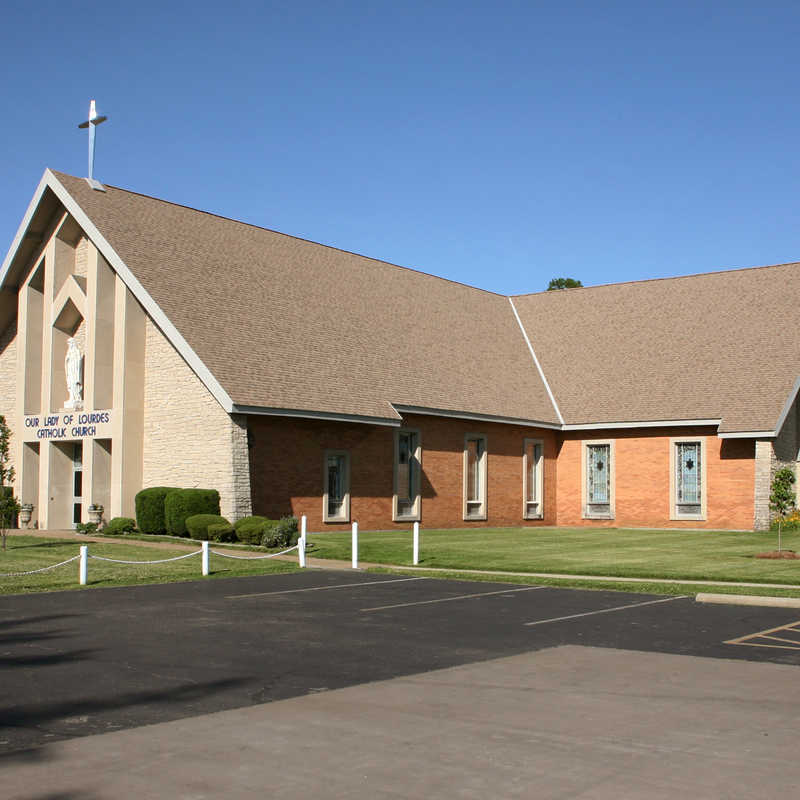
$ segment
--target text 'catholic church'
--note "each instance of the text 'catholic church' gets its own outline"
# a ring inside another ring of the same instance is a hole
[[[761,529],[769,525],[768,487],[777,467],[797,467],[800,330],[779,323],[794,316],[800,289],[800,263],[507,297],[112,187],[46,170],[0,271],[0,408],[11,428],[16,493],[41,528],[65,528],[88,519],[89,504],[104,505],[106,518],[133,515],[134,495],[145,486],[217,488],[224,516],[307,514],[310,530],[334,529],[355,520],[365,529],[405,528],[415,520],[430,528],[539,525]]]

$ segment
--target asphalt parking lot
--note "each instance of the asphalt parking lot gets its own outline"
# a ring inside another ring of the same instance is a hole
[[[0,751],[5,758],[56,741],[126,729],[419,674],[568,645],[800,666],[800,634],[792,626],[800,621],[799,610],[698,604],[693,599],[373,574],[308,570],[303,573],[45,594],[0,597],[0,662],[4,671],[0,692]]]

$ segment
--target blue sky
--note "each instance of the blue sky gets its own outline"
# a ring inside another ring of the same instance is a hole
[[[4,4],[0,93],[5,120],[0,133],[0,250],[5,254],[45,166],[85,176],[87,135],[77,129],[93,97],[110,120],[99,128],[95,176],[109,183],[504,293],[539,291],[554,276],[574,276],[588,285],[800,260],[800,229],[797,223],[800,127],[800,5],[788,2],[442,2],[271,2],[107,4],[45,1],[32,6],[17,1]]]

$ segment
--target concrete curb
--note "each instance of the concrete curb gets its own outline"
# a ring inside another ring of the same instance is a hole
[[[695,598],[696,602],[770,607],[791,608],[800,608],[800,598],[727,594],[698,593]]]

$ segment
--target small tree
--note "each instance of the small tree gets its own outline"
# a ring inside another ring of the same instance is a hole
[[[778,521],[778,552],[781,552],[781,529],[784,518],[795,506],[796,498],[793,485],[796,481],[794,471],[785,467],[777,471],[772,482],[769,503],[770,509],[776,513]]]
[[[13,493],[12,485],[15,477],[15,472],[13,466],[8,466],[10,441],[11,433],[4,416],[0,414],[0,534],[2,538],[2,549],[6,551],[6,543],[7,531],[13,523],[14,517],[20,510],[19,504]]]
[[[547,288],[547,291],[582,287],[583,285],[581,281],[576,279],[560,277],[551,280]]]

